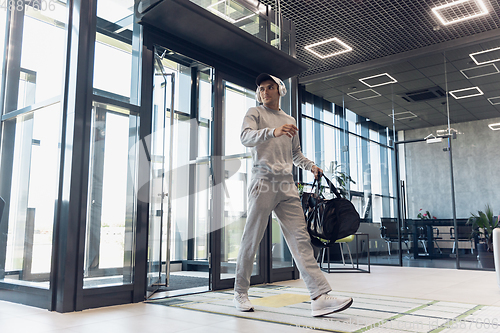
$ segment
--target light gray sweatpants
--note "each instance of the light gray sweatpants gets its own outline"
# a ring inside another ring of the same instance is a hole
[[[268,219],[273,209],[279,220],[281,229],[299,271],[309,291],[311,299],[331,291],[330,286],[319,267],[315,259],[299,197],[297,188],[291,176],[273,178],[275,180],[253,179],[248,189],[248,214],[243,233],[236,266],[235,285],[235,292],[247,293],[250,286],[250,281],[255,255],[268,224]]]

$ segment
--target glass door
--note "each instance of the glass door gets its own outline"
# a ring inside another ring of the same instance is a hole
[[[250,150],[242,145],[239,138],[242,120],[248,109],[256,105],[254,89],[248,89],[251,85],[244,82],[233,83],[235,80],[219,72],[217,76],[217,85],[220,89],[220,107],[222,111],[216,120],[220,126],[220,130],[214,135],[216,152],[212,158],[212,170],[214,175],[212,224],[214,228],[212,242],[212,274],[214,289],[231,288],[234,284],[236,261],[242,234],[246,222],[247,202],[247,186],[250,180],[252,164]],[[257,253],[252,274],[252,283],[264,283],[264,262],[262,258],[263,254],[262,249]]]
[[[403,259],[403,265],[408,264],[418,266],[433,267],[430,263],[432,259],[448,259],[456,257],[456,252],[448,247],[454,242],[450,240],[450,230],[456,230],[457,226],[465,225],[466,220],[457,220],[455,212],[453,193],[453,176],[451,166],[451,137],[444,136],[436,137],[424,129],[414,131],[417,137],[412,138],[408,137],[396,142],[397,153],[399,162],[398,167],[400,199],[400,211],[399,230],[403,252],[399,250],[400,260]],[[454,260],[440,261],[441,266],[456,268]],[[405,250],[409,255],[401,257]],[[435,194],[430,196],[430,188]]]
[[[161,60],[155,52],[153,97],[152,124],[152,135],[151,146],[149,150],[150,162],[150,212],[148,236],[148,257],[147,280],[147,292],[146,297],[150,297],[155,292],[163,285],[162,280],[162,247],[163,229],[165,226],[167,235],[170,225],[170,202],[169,193],[171,193],[171,173],[167,173],[166,170],[170,170],[171,164],[170,151],[171,153],[171,139],[172,131],[169,131],[171,117],[168,117],[168,113],[174,103],[174,91],[175,75],[165,73]],[[169,257],[167,255],[164,259],[168,261]],[[166,246],[168,254],[168,239]],[[164,267],[168,268],[168,264]]]
[[[148,276],[149,296],[156,291],[180,293],[200,292],[209,289],[209,237],[212,212],[211,207],[211,184],[212,174],[211,167],[213,107],[213,68],[158,45],[155,48],[155,70],[153,119],[151,157],[151,181]]]

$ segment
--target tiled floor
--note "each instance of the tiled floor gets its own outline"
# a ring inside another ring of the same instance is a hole
[[[218,332],[271,332],[275,333],[313,331],[311,329],[215,314],[184,309],[143,303],[95,309],[74,313],[61,314],[26,306],[0,301],[0,332],[57,332],[88,333],[167,332],[205,333]],[[433,269],[429,268],[372,266],[372,273],[337,273],[325,274],[335,291],[404,297],[421,299],[500,306],[500,291],[494,272],[487,272],[447,269]],[[455,332],[471,332],[475,331],[500,332],[500,326],[496,325],[487,330],[483,326]],[[302,280],[279,282],[282,285],[304,288]],[[397,332],[386,328],[379,328],[376,332]],[[500,319],[500,314],[492,313],[492,318]]]

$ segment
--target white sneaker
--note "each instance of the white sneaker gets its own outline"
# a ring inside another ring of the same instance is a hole
[[[354,300],[350,297],[334,297],[327,294],[323,294],[315,300],[311,300],[312,312],[312,316],[316,317],[342,311],[350,307]]]
[[[241,293],[235,292],[233,302],[237,310],[244,312],[253,312],[254,308],[248,298],[248,294],[246,293]]]

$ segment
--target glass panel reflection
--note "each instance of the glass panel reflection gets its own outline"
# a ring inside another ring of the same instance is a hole
[[[224,130],[224,150],[225,154],[224,163],[225,176],[224,187],[224,216],[223,231],[221,251],[221,270],[222,274],[221,278],[229,278],[234,277],[236,261],[243,231],[246,222],[247,202],[247,186],[250,179],[251,162],[249,150],[240,143],[240,131],[243,118],[249,107],[255,106],[256,104],[254,91],[245,88],[223,80],[224,88],[224,115],[225,119]],[[255,275],[259,274],[258,265],[258,256],[257,256],[252,274]]]
[[[132,283],[133,273],[134,240],[136,221],[137,158],[138,118],[127,110],[110,105],[106,105],[94,102],[92,113],[91,156],[90,164],[88,214],[87,218],[84,271],[84,288]]]
[[[195,4],[207,10],[221,18],[233,24],[243,30],[255,36],[264,41],[266,41],[266,21],[259,17],[259,14],[247,8],[241,4],[235,1],[229,0],[190,0]]]
[[[25,5],[25,9],[22,42],[22,51],[20,68],[18,101],[17,109],[18,109],[58,96],[62,93],[65,65],[66,48],[67,8],[65,4],[53,0],[50,8],[41,9],[32,7],[32,3]],[[8,112],[15,110],[6,110]]]
[[[272,239],[271,243],[272,261],[272,268],[274,269],[278,268],[291,267],[293,266],[293,259],[290,251],[285,240],[283,235],[282,235],[278,219],[274,212],[272,214]]]
[[[1,154],[7,154],[13,157],[10,193],[9,197],[5,197],[6,207],[2,221],[8,225],[5,260],[5,266],[0,268],[0,280],[7,280],[11,283],[22,283],[43,288],[49,288],[49,276],[51,271],[52,241],[55,206],[57,198],[59,179],[59,168],[61,137],[61,112],[59,102],[49,106],[4,122],[4,135],[14,132],[14,137],[4,137],[3,141],[8,140],[14,140],[13,151],[4,148]],[[2,173],[6,172],[5,164],[3,167]]]
[[[112,0],[97,0],[97,30],[95,44],[93,87],[96,94],[134,104],[139,104],[134,91],[138,81],[137,76],[139,71],[139,67],[137,58],[139,54],[133,51],[133,31],[138,28],[134,20],[134,0],[128,0],[114,1]]]

